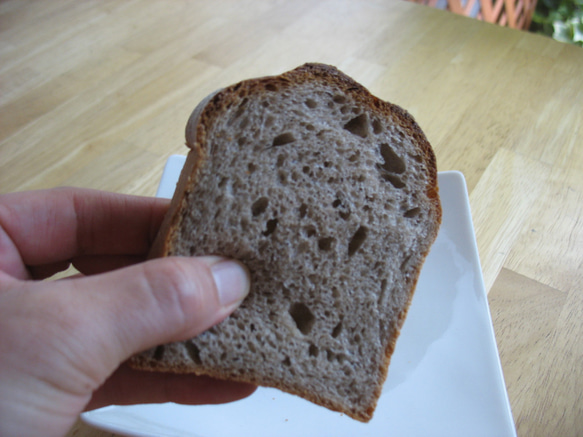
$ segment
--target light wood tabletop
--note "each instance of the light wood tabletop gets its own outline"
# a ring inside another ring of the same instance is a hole
[[[66,185],[153,196],[165,162],[171,154],[185,154],[184,127],[191,110],[207,93],[246,78],[280,73],[309,61],[332,63],[370,89],[373,94],[406,108],[417,120],[436,151],[439,170],[460,170],[466,178],[485,283],[513,415],[519,436],[583,436],[583,138],[583,49],[536,35],[497,26],[407,2],[384,0],[204,1],[152,0],[141,1],[5,0],[0,2],[0,189],[2,193]],[[78,422],[68,436],[110,436]]]

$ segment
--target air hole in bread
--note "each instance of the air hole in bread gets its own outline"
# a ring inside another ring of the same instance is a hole
[[[306,99],[304,103],[308,108],[313,109],[317,107],[318,105],[316,101],[312,99],[308,98],[309,99]]]
[[[268,220],[266,224],[266,229],[263,233],[264,236],[268,236],[272,234],[275,230],[277,226],[278,222],[278,220],[277,218],[273,218],[275,219]]]
[[[379,134],[383,132],[383,127],[379,120],[375,119],[372,121],[373,133],[378,135]]]
[[[281,291],[283,295],[286,299],[290,297],[291,293],[289,289],[282,284],[280,287]]]
[[[267,208],[269,201],[267,197],[261,197],[254,202],[251,208],[252,214],[254,217],[259,215],[263,213]]]
[[[347,100],[345,96],[341,95],[336,95],[333,97],[333,101],[336,103],[341,104],[346,103]]]
[[[385,143],[381,143],[379,150],[384,162],[383,164],[378,164],[381,169],[391,173],[401,174],[406,171],[406,166],[404,160],[398,156],[390,146]]]
[[[398,176],[384,172],[381,172],[381,178],[391,183],[395,188],[400,189],[404,188],[406,185]]]
[[[348,121],[343,127],[350,132],[355,135],[365,138],[368,136],[368,129],[369,125],[368,120],[366,114],[362,114]]]
[[[410,209],[405,212],[404,215],[405,218],[412,218],[416,217],[420,214],[421,210],[419,207],[415,207],[415,208]]]
[[[165,351],[165,347],[162,345],[156,347],[153,355],[153,359],[157,361],[161,361],[163,359]]]
[[[296,325],[298,329],[302,334],[306,335],[310,333],[314,325],[315,321],[315,317],[310,309],[304,304],[300,302],[296,302],[290,307],[289,312]]]
[[[336,208],[340,206],[341,204],[341,203],[340,199],[335,199],[333,203],[332,204],[333,207]]]
[[[364,226],[360,226],[355,233],[351,239],[348,246],[348,255],[353,256],[363,244],[367,237],[368,229]]]
[[[313,344],[310,344],[308,351],[309,356],[312,357],[317,357],[319,353],[319,348]]]
[[[336,355],[331,350],[327,349],[326,352],[326,357],[329,362],[333,362],[336,358]]]
[[[322,251],[327,251],[331,250],[334,239],[333,237],[326,237],[318,240],[318,248]]]
[[[305,128],[309,131],[313,131],[315,130],[315,126],[311,124],[307,124],[306,126],[305,124]]]
[[[386,279],[382,279],[380,285],[380,291],[377,300],[378,304],[380,305],[384,299],[385,293],[386,295],[387,285],[387,281]]]
[[[274,125],[275,119],[272,115],[268,115],[265,120],[264,125],[266,127],[270,127]],[[242,125],[241,127],[243,127]]]
[[[348,106],[343,106],[340,108],[340,112],[343,114],[347,114],[350,110],[350,107]]]
[[[273,83],[269,83],[265,85],[265,89],[269,91],[275,92],[278,91],[278,87],[274,84]]]
[[[278,173],[278,179],[281,185],[287,185],[288,181],[287,173],[285,171],[281,170]]]
[[[303,166],[302,171],[305,174],[310,174],[310,167],[308,166]]]
[[[304,203],[302,203],[299,208],[299,216],[300,218],[304,218],[306,216],[307,212],[307,205]]]
[[[409,262],[412,257],[412,255],[407,255],[403,260],[400,266],[400,270],[402,271],[405,271]]]
[[[281,134],[274,138],[272,145],[272,147],[276,147],[288,144],[296,141],[296,140],[293,134],[289,132],[286,132]]]
[[[198,347],[191,341],[189,341],[185,342],[187,352],[189,356],[195,364],[200,365],[202,362],[200,355],[200,351]]]
[[[304,228],[304,232],[306,236],[311,238],[317,234],[316,228],[313,226],[308,226]]]
[[[342,330],[343,325],[343,321],[341,319],[340,321],[333,329],[331,334],[333,338],[337,338],[340,334]]]
[[[354,162],[358,161],[359,157],[360,157],[360,153],[357,151],[357,152],[353,154],[348,158],[349,162]]]
[[[282,360],[282,364],[287,367],[291,366],[291,362],[290,358],[286,356],[284,360]]]
[[[248,172],[249,174],[253,174],[257,169],[257,166],[253,163],[249,163],[247,167],[248,167]]]

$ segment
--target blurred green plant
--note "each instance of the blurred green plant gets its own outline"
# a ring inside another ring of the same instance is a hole
[[[533,15],[530,30],[534,32],[541,33],[550,36],[559,41],[572,43],[583,47],[583,0],[538,0],[535,12]]]

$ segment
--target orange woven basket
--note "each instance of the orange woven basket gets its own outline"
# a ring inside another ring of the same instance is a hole
[[[528,30],[536,6],[537,0],[408,0],[421,4],[437,8],[449,10],[451,12],[475,18],[488,22],[517,29]]]

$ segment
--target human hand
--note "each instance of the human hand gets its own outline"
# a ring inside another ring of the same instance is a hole
[[[106,405],[173,401],[188,404],[228,402],[247,396],[254,390],[253,386],[203,377],[136,371],[123,364],[131,355],[159,344],[191,338],[222,320],[234,310],[249,291],[249,275],[240,264],[217,257],[187,258],[167,258],[145,261],[148,250],[168,207],[168,201],[77,189],[56,189],[0,195],[0,436],[52,435],[64,435],[82,411]],[[83,275],[60,280],[39,281],[67,268],[72,263]]]

